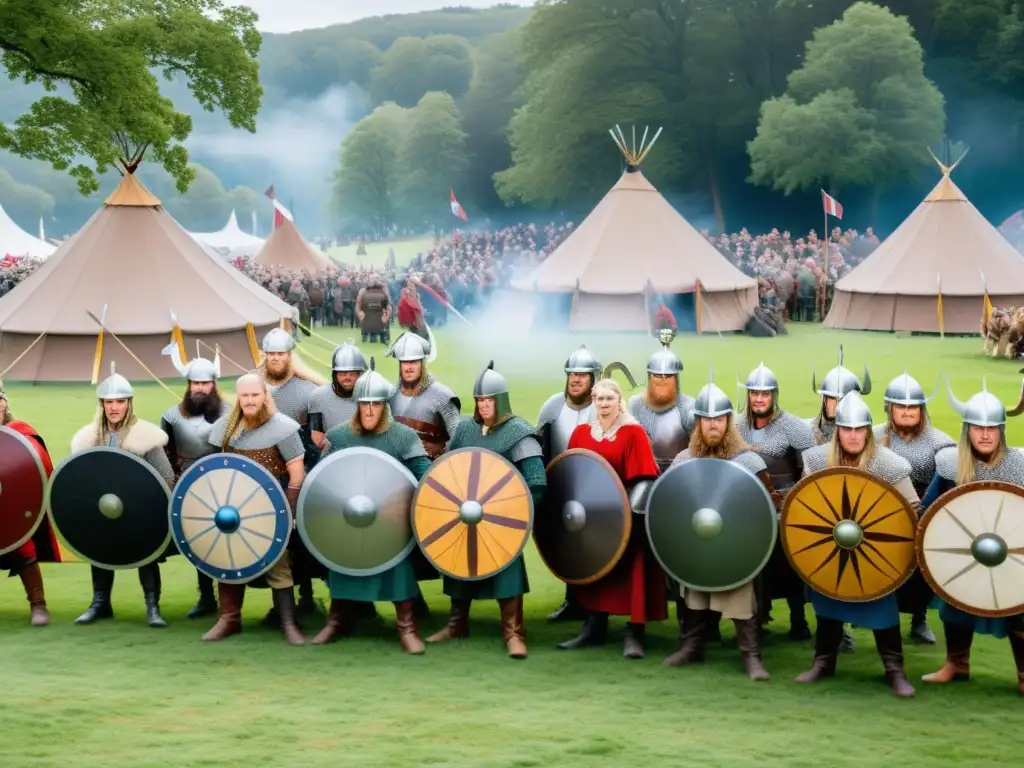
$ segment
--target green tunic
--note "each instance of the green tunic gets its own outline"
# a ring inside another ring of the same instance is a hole
[[[448,450],[470,447],[487,449],[498,453],[514,464],[525,480],[531,491],[535,507],[541,502],[546,485],[546,474],[540,445],[535,436],[537,431],[522,418],[513,417],[485,436],[480,425],[471,417],[464,417],[448,445]],[[476,599],[504,599],[526,594],[529,588],[524,560],[521,555],[497,575],[478,581],[458,581],[447,576],[443,576],[443,592],[453,599],[471,600]]]
[[[373,448],[400,460],[419,481],[429,468],[430,462],[415,431],[397,422],[391,422],[387,429],[382,432],[366,435],[356,435],[348,424],[335,427],[326,434],[327,444],[322,456],[347,448],[358,447]],[[374,576],[353,576],[330,571],[327,581],[332,599],[366,602],[399,602],[415,598],[420,592],[410,560],[406,559],[390,569]]]

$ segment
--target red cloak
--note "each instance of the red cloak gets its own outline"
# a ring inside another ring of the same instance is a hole
[[[36,560],[40,562],[61,562],[59,546],[48,516],[44,517],[32,539],[8,555],[17,555],[25,561]],[[41,437],[31,426],[24,422],[16,420],[4,425],[27,438],[35,450],[44,468],[47,478],[53,473],[53,465],[44,441]]]
[[[598,581],[575,588],[576,600],[588,610],[615,615],[628,616],[631,623],[640,624],[667,619],[667,592],[665,575],[651,552],[644,527],[634,523],[629,544],[618,564],[608,574]],[[572,434],[567,447],[587,449],[600,455],[610,463],[627,489],[638,480],[656,478],[659,473],[649,438],[639,424],[625,424],[619,427],[611,439],[596,440],[591,433],[590,424],[580,424]]]

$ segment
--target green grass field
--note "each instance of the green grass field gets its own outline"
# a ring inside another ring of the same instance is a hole
[[[665,669],[660,661],[675,648],[674,619],[651,628],[646,660],[632,662],[621,659],[617,621],[607,648],[573,652],[556,651],[553,645],[575,633],[576,625],[547,625],[542,618],[559,603],[563,589],[530,548],[527,553],[532,590],[525,601],[530,659],[520,662],[506,659],[494,604],[476,606],[470,640],[429,647],[425,657],[405,657],[394,639],[391,607],[381,605],[384,621],[366,626],[359,637],[326,647],[287,648],[276,632],[257,626],[270,601],[266,591],[249,591],[246,634],[215,645],[199,642],[212,620],[189,621],[183,616],[194,600],[194,573],[177,557],[164,566],[163,612],[172,627],[160,632],[144,625],[141,593],[134,573],[119,574],[114,594],[116,620],[82,628],[71,623],[90,601],[88,568],[77,563],[44,568],[54,625],[42,630],[27,627],[27,607],[18,580],[8,580],[0,594],[0,767],[299,766],[729,766],[987,766],[1020,764],[1020,700],[1008,644],[981,637],[975,643],[972,683],[938,688],[919,686],[917,700],[898,701],[885,686],[869,632],[858,630],[859,650],[841,657],[838,678],[812,687],[797,686],[792,679],[812,662],[812,643],[786,641],[785,607],[775,610],[779,625],[765,643],[764,660],[774,679],[755,685],[742,674],[730,627],[724,648],[711,648],[707,663],[691,669]],[[845,343],[847,366],[860,373],[867,359],[876,389],[867,399],[880,419],[883,386],[905,366],[930,389],[940,369],[948,372],[962,401],[980,388],[981,376],[1006,403],[1015,403],[1021,387],[1017,363],[982,358],[980,339],[912,339],[795,327],[790,336],[767,341],[740,337],[679,337],[672,346],[686,363],[682,384],[691,395],[705,383],[712,362],[724,390],[762,360],[780,376],[783,407],[805,417],[818,407],[810,386],[812,368],[821,375],[835,364],[837,343]],[[562,388],[562,361],[582,341],[605,361],[622,360],[639,377],[656,342],[641,336],[591,337],[560,335],[515,336],[508,329],[470,332],[451,326],[438,333],[440,355],[431,370],[469,403],[473,379],[491,357],[511,382],[514,408],[532,421],[545,397]],[[92,387],[8,385],[15,414],[38,427],[60,460],[74,431],[91,418],[95,404]],[[912,682],[939,666],[943,657],[942,639],[937,647],[907,647],[907,669]],[[157,386],[139,383],[135,400],[141,417],[155,419],[173,401]],[[423,633],[442,625],[447,604],[437,581],[424,587],[435,615]],[[942,395],[931,408],[937,427],[956,433],[958,420]],[[329,360],[329,345],[309,341],[307,355]],[[1024,423],[1010,423],[1010,442],[1024,445]],[[390,377],[396,366],[390,359],[379,365]],[[340,341],[349,333],[326,331]]]
[[[394,250],[398,267],[407,266],[418,253],[425,253],[434,246],[434,238],[428,235],[414,238],[398,240],[366,243],[366,255],[357,255],[358,243],[343,247],[337,246],[328,249],[328,253],[331,257],[349,265],[373,267],[383,267],[388,256],[389,248]]]

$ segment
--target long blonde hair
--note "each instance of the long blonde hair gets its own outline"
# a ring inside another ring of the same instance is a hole
[[[619,401],[619,410],[622,415],[626,413],[626,406],[621,389],[617,383],[612,378],[605,378],[597,381],[593,386],[591,391],[592,397],[596,397],[599,389],[604,389],[609,391],[618,397]]]
[[[850,465],[845,460],[845,453],[840,442],[839,433],[840,427],[837,426],[832,436],[828,458],[828,467],[852,466],[856,468],[866,470],[868,465],[876,453],[876,444],[873,431],[870,426],[860,427],[866,431],[867,435],[864,448],[857,458],[856,464]]]
[[[1001,429],[1000,441],[996,449],[988,460],[984,459],[978,456],[973,447],[970,440],[969,424],[963,423],[957,453],[957,463],[956,482],[958,486],[975,481],[976,475],[976,462],[984,463],[990,466],[998,465],[1003,459],[1006,453],[1005,434]]]
[[[268,422],[277,412],[276,404],[270,394],[265,379],[259,374],[245,374],[236,381],[236,386],[243,381],[257,381],[261,384],[264,395],[264,403],[257,415],[258,424],[262,425]],[[226,452],[232,438],[240,431],[244,421],[244,416],[240,402],[236,399],[229,414],[222,441],[221,450]]]

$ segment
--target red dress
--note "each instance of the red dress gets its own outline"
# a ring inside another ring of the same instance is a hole
[[[25,565],[34,562],[60,562],[60,552],[57,540],[50,524],[48,516],[44,517],[33,538],[16,550],[3,556],[0,567],[17,572]],[[48,478],[53,472],[52,461],[42,439],[30,425],[21,421],[10,421],[6,426],[29,439],[41,462]]]
[[[629,545],[618,564],[601,580],[575,588],[576,600],[588,610],[615,615],[628,616],[631,623],[640,624],[667,619],[667,592],[665,575],[651,552],[644,526],[634,524]],[[657,478],[659,471],[648,436],[639,424],[628,423],[620,426],[611,438],[597,440],[593,437],[590,424],[581,424],[572,432],[567,448],[587,449],[600,455],[610,463],[627,489],[637,480]]]

